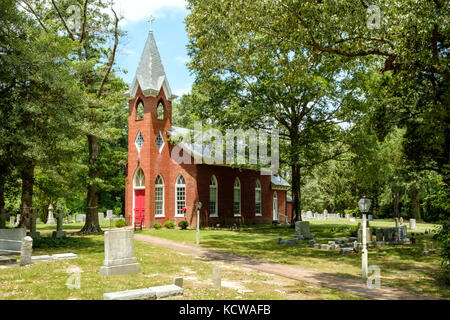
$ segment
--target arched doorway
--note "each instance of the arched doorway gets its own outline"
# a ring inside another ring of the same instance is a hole
[[[133,226],[136,222],[140,222],[143,226],[145,223],[145,176],[143,170],[140,168],[138,168],[135,173],[133,181],[134,195],[134,199],[133,204],[134,202],[133,222]]]

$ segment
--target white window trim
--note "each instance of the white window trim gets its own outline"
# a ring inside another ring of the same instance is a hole
[[[214,186],[215,192],[215,196],[216,202],[215,209],[215,213],[211,213],[210,211],[210,217],[218,217],[218,184],[217,178],[214,175],[210,178],[213,179],[214,179],[215,183],[215,188]],[[209,185],[209,189],[211,189],[211,185]]]
[[[157,136],[157,140],[160,135],[163,141],[163,144],[160,146],[158,150],[161,155],[161,153],[162,151],[166,143],[166,142],[163,135],[161,131],[160,131],[158,135]],[[155,142],[156,144],[156,141]]]
[[[155,210],[155,218],[164,218],[165,216],[165,183],[163,178],[161,175],[157,175],[157,180],[159,176],[160,177],[162,181],[162,184],[156,184],[155,182],[155,207],[156,205],[156,188],[158,187],[162,187],[162,214],[156,214],[156,207]]]
[[[278,195],[277,191],[274,191],[272,201],[272,218],[273,216],[274,210],[275,208],[277,219],[278,220],[279,220],[278,205]],[[275,206],[275,199],[276,201],[276,209]]]
[[[242,207],[241,202],[242,198],[241,191],[241,184],[239,178],[236,178],[234,182],[233,195],[233,209],[234,217],[240,217],[242,214]],[[234,196],[235,196],[234,191],[238,189],[239,191],[239,214],[235,214],[234,211],[234,205],[235,201]],[[235,186],[236,180],[239,182],[239,187],[237,187]]]
[[[261,184],[259,180],[257,180],[257,182],[255,186],[255,216],[259,216],[258,217],[262,216],[262,193]],[[259,191],[260,195],[260,202],[259,200],[260,208],[260,213],[256,213],[256,192]]]
[[[133,188],[136,190],[141,190],[145,189],[145,174],[141,167],[138,167],[135,172],[133,178]],[[135,180],[136,182],[136,177],[139,171],[141,171],[144,177],[144,185],[142,186],[136,186]]]
[[[186,181],[184,177],[180,174],[181,175],[178,175],[176,179],[174,191],[175,191],[175,218],[183,218],[186,216],[183,214],[178,214],[177,205],[178,207],[177,191],[177,187],[182,187],[183,185],[185,192],[184,190],[185,196],[185,208],[186,206],[187,194]],[[177,183],[180,176],[183,177],[184,183],[185,181],[184,185],[179,184]]]
[[[145,142],[145,141],[141,132],[140,130],[136,136],[135,141],[135,145],[138,151],[139,154],[142,149]],[[138,140],[139,134],[142,138],[142,145],[143,146],[139,147],[138,142]]]

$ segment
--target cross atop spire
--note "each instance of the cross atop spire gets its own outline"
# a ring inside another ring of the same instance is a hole
[[[153,21],[156,19],[152,16],[151,15],[149,19],[150,25],[150,32],[153,32]]]

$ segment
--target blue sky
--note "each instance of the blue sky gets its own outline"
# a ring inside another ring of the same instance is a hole
[[[127,70],[129,72],[119,74],[126,82],[130,84],[133,78],[149,32],[150,26],[149,20],[150,16],[156,17],[153,23],[153,31],[170,86],[175,95],[181,95],[190,91],[194,78],[190,73],[186,65],[189,58],[187,52],[186,46],[188,41],[184,20],[188,13],[184,0],[116,0],[116,6],[124,19],[121,24],[122,29],[126,31],[127,35],[120,40],[116,67]]]

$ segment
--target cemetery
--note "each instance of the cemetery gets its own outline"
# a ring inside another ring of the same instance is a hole
[[[449,63],[449,12],[442,1],[391,1],[386,4],[344,0],[318,1],[208,0],[138,1],[41,0],[37,1],[6,0],[0,2],[0,134],[0,300],[384,300],[450,300],[450,278]]]

